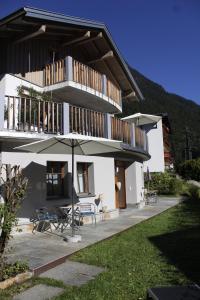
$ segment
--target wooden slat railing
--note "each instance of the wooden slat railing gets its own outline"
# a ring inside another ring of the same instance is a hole
[[[54,102],[41,101],[36,99],[28,98],[14,97],[6,96],[5,102],[4,117],[4,129],[11,130],[30,132],[40,132],[55,134],[61,134],[63,131],[63,104]]]
[[[102,93],[102,76],[100,73],[84,64],[77,61],[73,59],[73,80],[76,82],[91,88],[98,91]]]
[[[136,147],[141,148],[145,150],[148,150],[146,149],[147,147],[147,137],[145,131],[138,127],[135,127],[135,143]]]
[[[117,104],[121,106],[121,93],[120,89],[116,87],[116,85],[112,83],[108,78],[107,81],[107,96],[116,102]]]
[[[50,64],[47,64],[44,69],[44,85],[47,86],[55,84],[66,80],[66,68],[71,69],[72,67],[72,80],[80,84],[93,89],[97,91],[106,95],[114,101],[121,106],[121,90],[113,83],[106,77],[106,86],[104,91],[103,82],[103,78],[102,74],[88,66],[72,58],[72,66],[68,67],[65,59],[61,59]]]
[[[44,85],[46,86],[58,83],[59,82],[61,82],[65,80],[65,60],[63,59],[61,59],[53,63],[49,64],[46,65],[44,71]]]
[[[111,117],[111,138],[115,140],[120,140],[127,144],[131,144],[131,124],[125,121],[113,117],[112,119]]]
[[[103,113],[94,111],[87,109],[70,105],[70,132],[74,132],[85,135],[99,137],[105,137],[105,116]]]

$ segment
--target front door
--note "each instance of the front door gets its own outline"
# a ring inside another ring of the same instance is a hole
[[[126,194],[125,177],[125,167],[124,163],[120,161],[116,161],[115,164],[115,196],[116,208],[118,208],[122,209],[126,208]]]

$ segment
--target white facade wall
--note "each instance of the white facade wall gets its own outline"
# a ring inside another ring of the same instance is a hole
[[[126,178],[126,198],[127,204],[133,204],[140,208],[144,205],[144,178],[143,163],[137,162],[135,162],[126,168],[125,176]]]
[[[19,215],[20,219],[26,223],[28,219],[32,216],[35,210],[40,207],[50,207],[71,204],[70,194],[71,196],[71,155],[41,154],[35,154],[11,151],[13,148],[18,145],[19,137],[35,137],[31,133],[10,132],[12,139],[15,138],[16,143],[4,142],[1,155],[2,163],[14,165],[20,165],[24,170],[26,176],[29,180],[29,186],[26,198],[23,202]],[[102,205],[109,211],[115,210],[115,173],[114,158],[110,158],[86,156],[75,156],[75,166],[77,162],[85,162],[93,164],[93,178],[94,194],[87,197],[80,197],[75,200],[78,202],[93,202],[101,193]],[[67,178],[67,183],[69,190],[69,197],[65,199],[49,200],[46,199],[46,171],[47,161],[62,161],[67,162],[67,167],[68,171]],[[143,206],[144,196],[144,187],[143,164],[139,162],[131,162],[127,167],[125,172],[126,184],[126,201],[128,205],[132,204],[138,207]],[[18,97],[17,87],[21,85],[34,89],[41,92],[42,88],[29,82],[14,76],[7,74],[0,80],[0,97],[2,102],[6,95]],[[162,130],[162,122],[161,125],[161,133],[158,129],[156,135],[153,129],[148,133],[149,137],[149,151],[152,157],[150,164],[154,165],[153,161],[160,156],[161,147],[155,149],[155,140],[159,141]],[[78,189],[77,176],[77,168],[75,167],[75,172],[74,181],[75,193]],[[47,134],[42,137],[40,134],[40,138],[48,138]],[[35,138],[39,140],[39,135],[36,134]],[[150,166],[150,171],[154,172],[152,168]],[[8,131],[4,133],[8,136]],[[163,157],[163,166],[164,164],[164,155]],[[27,143],[31,141],[27,139]],[[4,132],[2,132],[3,137]]]
[[[163,137],[162,124],[162,120],[158,120],[157,126],[152,127],[148,126],[149,129],[147,131],[149,150],[149,155],[150,153],[151,157],[148,161],[144,162],[144,172],[146,172],[148,167],[150,172],[164,172],[165,168],[164,159],[164,152]]]
[[[69,194],[71,194],[71,171],[72,167],[71,162],[71,155],[43,154],[12,152],[2,152],[2,163],[14,165],[19,165],[24,169],[24,173],[29,181],[29,186],[26,199],[23,202],[22,208],[19,215],[23,220],[31,217],[36,209],[42,207],[48,207],[71,204],[71,200],[70,195],[67,199],[46,200],[46,169],[47,161],[62,161],[67,162],[68,168],[67,184],[69,189]],[[75,167],[77,162],[82,162],[93,163],[94,195],[82,198],[83,197],[77,198],[76,202],[90,202],[94,203],[95,198],[102,194],[103,206],[106,206],[108,211],[115,209],[115,193],[114,170],[114,158],[110,158],[86,156],[75,155]],[[75,193],[78,189],[76,167],[75,168],[74,181]]]
[[[43,88],[29,82],[25,80],[19,78],[15,76],[8,74],[6,74],[0,82],[0,91],[3,86],[4,86],[4,95],[11,96],[18,96],[17,88],[22,85],[28,88],[32,88],[39,92],[42,92],[43,90]]]

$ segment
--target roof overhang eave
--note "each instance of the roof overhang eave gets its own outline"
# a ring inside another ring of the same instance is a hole
[[[44,10],[34,8],[30,7],[24,7],[11,14],[4,18],[0,20],[0,26],[2,26],[19,17],[23,15],[27,17],[45,20],[74,25],[78,26],[82,26],[99,30],[103,30],[106,36],[107,40],[114,49],[116,54],[117,59],[125,73],[129,82],[133,89],[136,93],[138,100],[144,100],[144,97],[141,92],[130,71],[127,64],[126,63],[120,53],[120,52],[112,38],[111,34],[107,28],[104,23],[94,21],[90,20],[87,20],[75,17],[67,16],[63,15],[63,14],[51,12]]]

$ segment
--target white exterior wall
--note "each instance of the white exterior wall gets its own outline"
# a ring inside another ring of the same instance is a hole
[[[71,202],[70,196],[68,199],[46,200],[46,169],[47,161],[66,161],[68,166],[68,173],[69,195],[71,191],[70,185],[71,181],[70,175],[71,171],[71,155],[52,155],[36,154],[17,152],[12,152],[11,148],[18,145],[11,146],[9,142],[5,142],[2,152],[2,163],[8,163],[12,165],[19,165],[24,169],[25,173],[29,180],[29,186],[27,196],[22,206],[22,209],[19,216],[23,220],[31,217],[36,209],[43,206],[48,207],[70,204]],[[75,164],[78,162],[84,162],[93,163],[93,167],[94,195],[89,197],[80,198],[76,201],[85,202],[90,202],[94,203],[95,198],[102,194],[103,206],[107,206],[107,210],[115,210],[115,183],[114,158],[109,158],[85,156],[75,156]],[[144,183],[143,168],[143,164],[139,162],[134,162],[127,167],[125,172],[126,180],[126,198],[127,204],[133,204],[139,207],[143,204]],[[0,81],[0,95],[1,101],[4,99],[5,95],[18,96],[17,87],[21,85],[31,88],[31,87],[40,92],[42,91],[42,88],[36,85],[30,83],[24,80],[8,74],[6,74]],[[10,132],[5,132],[6,136],[9,134],[17,140],[21,137],[34,137],[39,139],[39,135],[33,136],[35,135],[30,133]],[[151,138],[151,132],[149,132],[150,150],[154,146],[154,142]],[[76,166],[74,181],[75,190],[77,191],[77,181]],[[40,136],[40,138],[48,138],[48,135]],[[0,133],[3,137],[4,132]],[[163,165],[164,163],[164,156],[163,158]]]
[[[127,204],[134,204],[138,207],[140,208],[141,207],[145,204],[143,203],[144,199],[144,181],[143,164],[139,162],[135,162],[126,168],[125,176],[126,180],[126,198]]]
[[[5,96],[18,96],[17,87],[21,86],[22,85],[29,88],[34,88],[36,91],[41,92],[43,91],[43,88],[29,82],[25,80],[19,78],[15,76],[8,74],[7,74],[0,80],[0,95]],[[1,92],[1,91],[3,91],[3,95]]]
[[[2,152],[2,163],[8,163],[12,165],[20,165],[24,170],[25,175],[29,180],[29,186],[26,199],[23,202],[22,208],[19,217],[26,220],[33,215],[35,209],[45,206],[46,207],[51,207],[57,205],[62,205],[71,204],[71,198],[66,199],[46,200],[46,169],[47,161],[66,161],[68,165],[68,172],[67,181],[69,189],[69,194],[71,194],[71,155],[41,154],[24,153],[14,152]],[[115,193],[114,170],[114,158],[109,158],[75,155],[75,165],[78,162],[84,162],[93,163],[94,177],[93,175],[94,183],[94,195],[87,197],[77,199],[76,202],[90,202],[94,203],[95,198],[99,197],[99,194],[103,194],[103,206],[107,206],[107,210],[111,210],[115,209]],[[75,191],[77,192],[78,188],[76,168],[75,166],[74,182]]]
[[[157,129],[156,127],[151,129],[148,131],[147,132],[149,149],[149,153],[151,156],[151,157],[148,161],[144,162],[144,171],[146,172],[148,166],[150,172],[164,172],[165,168],[164,159],[164,154],[163,137],[162,124],[162,120],[159,120],[157,124]]]

